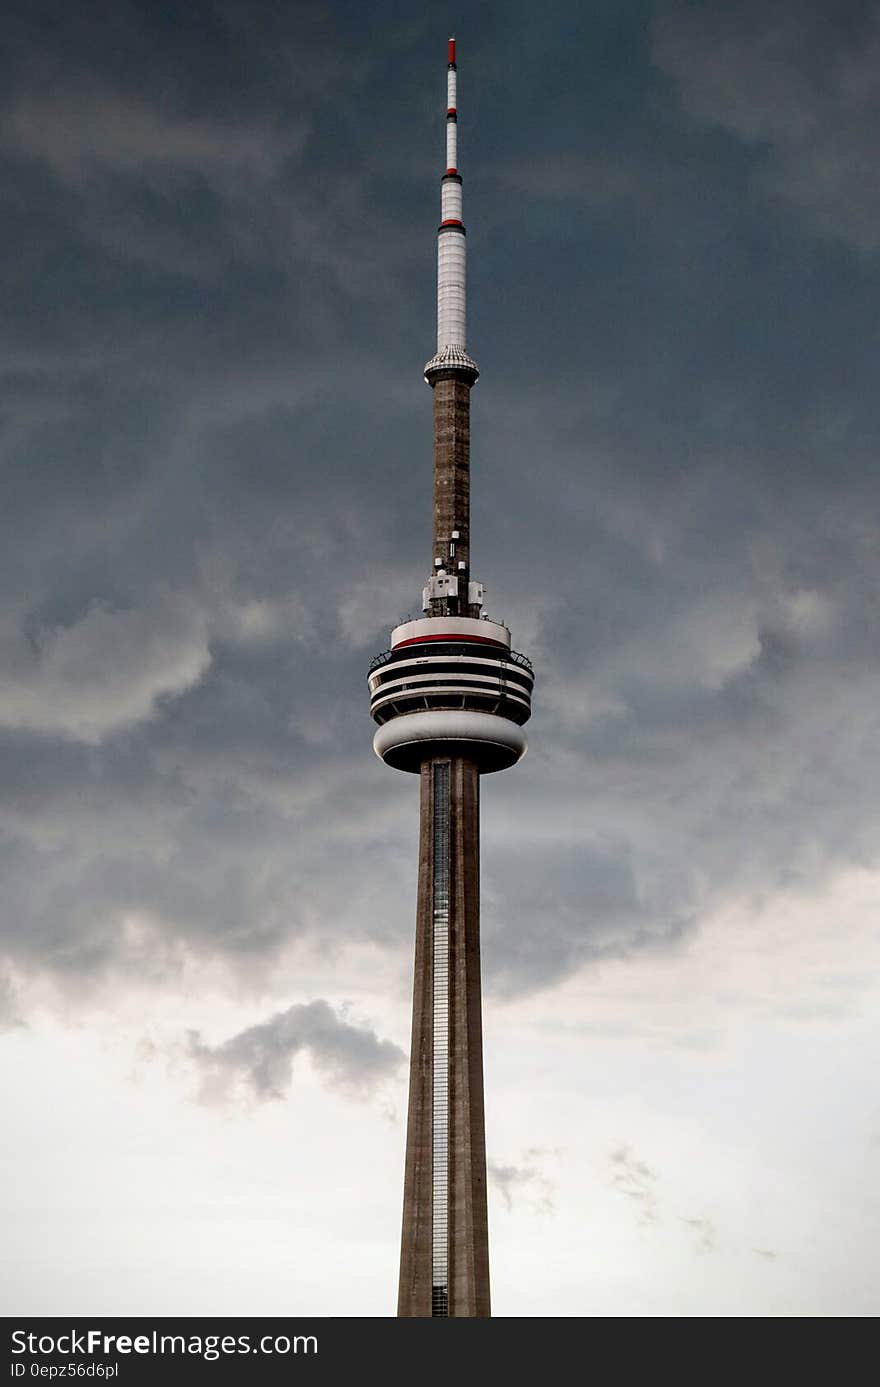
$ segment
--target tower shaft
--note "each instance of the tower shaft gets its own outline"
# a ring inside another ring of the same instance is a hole
[[[490,1313],[482,1047],[479,920],[479,768],[474,760],[452,755],[421,763],[419,871],[412,1043],[398,1314],[404,1317],[486,1317]]]
[[[450,573],[458,579],[458,610],[466,613],[468,604],[468,585],[470,568],[470,384],[453,376],[436,381],[433,394],[433,563],[439,558]]]

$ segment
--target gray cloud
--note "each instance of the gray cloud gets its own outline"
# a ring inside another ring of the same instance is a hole
[[[717,1233],[714,1223],[708,1217],[683,1217],[680,1221],[693,1231],[695,1237],[694,1250],[700,1254],[704,1254],[715,1251],[717,1247]]]
[[[610,1159],[612,1172],[611,1181],[613,1187],[633,1203],[638,1210],[638,1219],[641,1224],[653,1224],[659,1220],[658,1202],[656,1191],[657,1174],[633,1154],[631,1147],[626,1145],[613,1152]]]
[[[554,1211],[555,1182],[546,1169],[549,1162],[558,1156],[558,1152],[537,1147],[526,1150],[519,1163],[503,1163],[488,1159],[488,1178],[500,1194],[506,1209],[511,1212],[515,1205],[523,1204],[534,1213],[548,1214]]]
[[[853,3],[833,8],[820,3],[761,5],[751,0],[736,5],[679,3],[661,3],[654,28],[654,58],[675,81],[685,106],[697,119],[725,129],[760,152],[755,177],[764,194],[794,206],[820,234],[841,238],[864,252],[876,252],[879,245],[880,195],[874,173],[874,155],[880,131],[877,108],[880,13],[875,3]]]
[[[10,632],[3,649],[5,672],[0,694],[0,724],[65,735],[88,742],[99,742],[104,735],[151,717],[159,697],[177,694],[199,681],[211,661],[202,616],[192,605],[159,590],[137,611],[118,611],[96,599],[72,624]]]
[[[200,1101],[207,1103],[222,1103],[241,1091],[260,1101],[282,1098],[290,1085],[295,1057],[304,1052],[330,1085],[354,1097],[369,1097],[383,1080],[393,1077],[406,1057],[394,1043],[380,1039],[372,1028],[351,1024],[333,1010],[326,1001],[295,1005],[211,1047],[196,1030],[188,1033],[184,1054],[198,1075]]]
[[[170,171],[193,173],[216,179],[245,179],[249,185],[255,177],[275,175],[281,159],[299,151],[303,136],[272,139],[265,129],[224,128],[216,122],[177,117],[98,85],[19,94],[8,111],[1,132],[10,147],[26,157],[42,160],[65,181],[80,182],[102,172],[134,174],[159,180],[167,179]]]
[[[23,1024],[18,1014],[15,992],[9,979],[0,975],[0,1032],[7,1030],[16,1029]]]

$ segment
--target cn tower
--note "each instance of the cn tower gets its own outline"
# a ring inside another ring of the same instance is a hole
[[[430,575],[422,593],[423,616],[393,629],[390,649],[372,662],[368,675],[376,754],[389,766],[420,777],[420,828],[412,1035],[398,1311],[401,1317],[489,1317],[490,1307],[480,969],[479,814],[480,776],[511,767],[524,755],[534,676],[528,659],[512,651],[509,629],[484,613],[484,586],[471,577],[469,493],[470,393],[480,374],[466,347],[466,240],[457,152],[457,76],[455,40],[448,47],[445,171],[441,180],[441,219],[438,231],[437,351],[423,370],[433,394],[433,532]]]

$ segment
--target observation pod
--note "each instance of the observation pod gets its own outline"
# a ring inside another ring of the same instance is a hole
[[[512,767],[524,755],[528,743],[522,728],[530,716],[534,673],[526,657],[510,649],[510,633],[504,625],[484,619],[440,616],[406,622],[393,630],[391,649],[374,659],[368,674],[371,716],[380,725],[373,742],[376,755],[396,769],[417,773],[424,761],[443,756],[464,756],[476,763],[480,775]]]

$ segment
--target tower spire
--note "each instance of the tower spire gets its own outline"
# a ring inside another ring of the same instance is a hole
[[[448,46],[446,120],[446,164],[441,180],[441,216],[437,237],[437,353],[424,367],[426,381],[433,386],[446,372],[453,371],[473,386],[479,375],[478,367],[466,352],[466,231],[463,220],[462,177],[458,167],[458,129],[456,40],[451,36]]]

